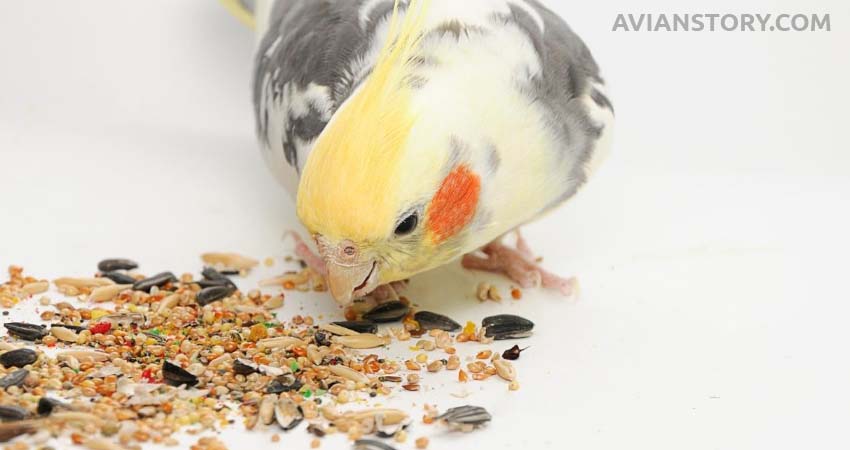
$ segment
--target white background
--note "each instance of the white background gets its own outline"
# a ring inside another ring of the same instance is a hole
[[[538,329],[518,365],[522,390],[511,393],[498,380],[471,386],[471,395],[463,401],[446,395],[459,389],[454,383],[432,383],[423,395],[401,394],[392,400],[409,408],[426,400],[444,408],[467,402],[488,406],[495,416],[488,430],[460,437],[419,425],[411,435],[432,434],[432,448],[643,448],[670,449],[845,448],[849,447],[850,387],[847,274],[850,182],[850,141],[848,137],[850,7],[845,0],[718,2],[649,1],[549,2],[589,44],[608,81],[618,120],[613,155],[584,192],[565,208],[529,227],[526,234],[553,271],[579,276],[583,293],[577,302],[530,290],[521,302],[478,305],[469,292],[484,275],[463,272],[456,264],[415,278],[409,295],[424,307],[470,321],[503,310],[534,318]],[[141,261],[143,271],[198,271],[200,252],[218,249],[238,251],[261,258],[287,254],[292,244],[280,242],[281,231],[296,226],[291,202],[266,171],[254,139],[249,87],[253,37],[214,1],[89,1],[2,1],[0,9],[0,266],[16,263],[38,276],[85,275],[105,256],[127,256]],[[832,13],[832,33],[612,33],[616,13],[667,12]],[[340,313],[325,296],[290,296],[283,316],[313,310],[331,317]],[[226,433],[231,446],[269,443],[266,435]],[[305,445],[304,433],[283,438],[290,449]],[[342,439],[325,441],[323,448],[348,448]],[[279,265],[255,276],[282,270]]]

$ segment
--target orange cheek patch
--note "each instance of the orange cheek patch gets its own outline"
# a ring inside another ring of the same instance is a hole
[[[478,203],[480,191],[480,179],[478,175],[471,171],[467,165],[459,165],[450,172],[443,182],[431,201],[428,211],[427,226],[433,237],[434,243],[439,243],[454,235],[467,225],[474,216]]]

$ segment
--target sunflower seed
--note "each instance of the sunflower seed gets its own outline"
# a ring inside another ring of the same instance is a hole
[[[384,323],[400,321],[409,311],[409,307],[400,301],[390,301],[376,306],[363,315],[363,318],[378,323]]]
[[[4,422],[8,422],[24,420],[29,416],[29,412],[25,409],[21,407],[17,406],[7,405],[0,405],[0,419]]]
[[[334,337],[331,333],[323,330],[318,330],[313,336],[314,342],[315,340],[316,345],[324,347],[330,346],[332,343],[331,339]]]
[[[521,338],[530,336],[535,323],[529,320],[515,315],[503,314],[484,318],[482,322],[482,327],[485,336],[498,340]]]
[[[482,407],[467,405],[448,409],[446,412],[436,417],[435,420],[443,420],[452,425],[469,425],[473,427],[478,427],[490,421],[493,417]]]
[[[137,280],[133,277],[125,273],[116,271],[110,271],[102,274],[103,277],[109,279],[117,284],[134,284]]]
[[[37,353],[30,349],[26,348],[22,348],[0,354],[0,364],[7,368],[12,367],[23,367],[34,363],[38,358]]]
[[[245,359],[241,358],[237,358],[233,363],[233,372],[237,374],[245,375],[249,375],[256,372],[259,372],[259,366],[252,361]]]
[[[153,287],[161,287],[170,282],[174,282],[179,281],[172,272],[162,272],[152,276],[135,282],[131,289],[138,291],[150,292]]]
[[[215,286],[202,289],[197,295],[196,300],[199,305],[204,306],[227,297],[234,293],[235,290],[232,286],[226,285],[224,286]]]
[[[18,386],[22,385],[29,372],[27,369],[18,369],[4,376],[0,381],[0,389],[4,389],[13,386]]]
[[[113,300],[120,292],[133,288],[134,285],[130,284],[114,284],[112,285],[104,286],[93,289],[88,299],[91,302],[104,302]]]
[[[360,333],[377,333],[378,329],[378,326],[375,322],[367,320],[361,320],[357,321],[342,321],[332,322],[332,324]]]
[[[100,272],[110,272],[118,270],[131,270],[137,268],[138,264],[132,260],[120,258],[113,258],[100,261],[97,266]]]
[[[198,381],[197,377],[193,375],[184,369],[170,362],[164,361],[162,368],[162,373],[166,383],[172,386],[177,387],[184,384],[190,387],[196,385]]]
[[[235,289],[236,286],[229,280],[216,280],[203,279],[195,282],[202,288],[221,287],[231,287]]]
[[[45,327],[41,325],[31,324],[23,322],[10,322],[3,325],[8,331],[9,334],[24,340],[35,341],[44,337],[48,333]]]
[[[427,311],[419,311],[414,314],[414,320],[419,323],[421,329],[425,331],[436,329],[447,331],[455,331],[461,328],[460,324],[450,318],[443,315]]]
[[[279,394],[283,392],[298,391],[304,384],[292,374],[284,374],[277,377],[266,386],[266,392],[270,394]]]
[[[213,267],[208,266],[203,269],[201,273],[204,279],[215,281],[231,281],[227,277]]]
[[[332,339],[333,342],[337,343],[349,348],[360,349],[366,349],[380,347],[390,344],[391,338],[368,333],[361,333],[361,334],[350,336],[337,336]]]
[[[383,442],[377,440],[363,439],[359,439],[354,442],[353,450],[396,450],[395,448]]]
[[[302,408],[287,397],[284,397],[279,400],[275,406],[275,419],[280,427],[285,431],[290,431],[299,425],[303,421],[304,417]]]

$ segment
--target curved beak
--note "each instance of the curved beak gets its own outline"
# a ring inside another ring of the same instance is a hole
[[[331,261],[326,261],[327,271],[327,277],[331,294],[336,301],[341,305],[345,306],[351,303],[357,297],[367,294],[375,289],[378,283],[378,269],[376,261],[369,261],[366,263],[354,265],[344,265]]]

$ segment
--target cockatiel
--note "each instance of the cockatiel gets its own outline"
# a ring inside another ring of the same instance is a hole
[[[318,258],[301,241],[298,252],[310,265],[326,275],[332,296],[343,305],[386,284],[461,258],[464,267],[503,273],[522,286],[542,285],[569,293],[573,282],[541,269],[520,236],[515,249],[501,243],[501,237],[571,199],[602,160],[609,146],[614,113],[598,68],[586,46],[557,15],[536,0],[284,0],[271,1],[225,0],[246,22],[255,24],[258,39],[253,86],[257,130],[267,164],[297,200],[297,214],[317,245]]]

